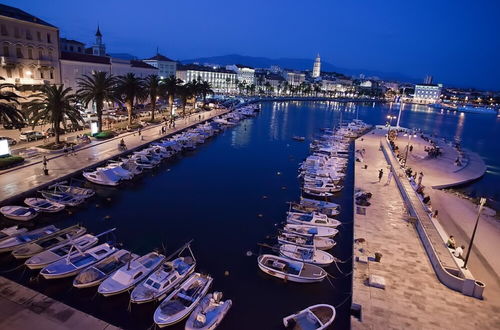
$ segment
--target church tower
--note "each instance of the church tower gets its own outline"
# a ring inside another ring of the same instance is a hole
[[[92,47],[92,54],[96,56],[106,56],[106,52],[105,45],[102,41],[102,34],[101,34],[99,26],[98,27],[95,35],[96,37],[96,41],[94,45]]]
[[[313,68],[312,76],[313,78],[317,78],[320,77],[321,68],[321,64],[320,55],[318,54],[315,60]]]

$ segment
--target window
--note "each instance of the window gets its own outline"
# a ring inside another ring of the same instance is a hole
[[[17,46],[16,49],[16,54],[17,58],[23,58],[23,55],[22,50],[20,46]]]
[[[5,57],[9,57],[10,55],[9,50],[9,46],[8,44],[4,44],[3,47],[3,54]]]
[[[1,24],[0,28],[0,32],[2,36],[7,36],[8,34],[8,32],[5,24]]]
[[[29,47],[28,50],[28,57],[29,59],[33,59],[33,48]]]
[[[19,29],[20,28],[16,27],[14,29],[14,35],[16,38],[20,38],[20,34]]]
[[[24,78],[23,70],[21,66],[18,70],[19,76],[19,78]]]
[[[70,46],[70,51],[73,52],[74,51],[74,47],[72,46]]]
[[[43,70],[40,70],[40,79],[44,79],[44,74]]]
[[[50,43],[51,43],[51,36],[48,32],[47,34],[47,42]]]
[[[7,78],[12,78],[12,69],[10,68],[6,68],[7,76]]]
[[[38,53],[40,61],[41,60],[43,59],[43,49],[39,48]]]
[[[30,30],[26,30],[26,39],[28,40],[32,40],[31,30],[30,32]]]
[[[50,49],[48,52],[48,56],[49,60],[52,60],[52,52]]]
[[[41,32],[39,31],[37,31],[37,40],[41,42],[42,41]]]
[[[54,79],[54,72],[52,69],[50,72],[50,79]]]

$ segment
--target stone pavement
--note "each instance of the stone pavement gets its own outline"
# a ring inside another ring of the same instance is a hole
[[[43,175],[41,158],[26,165],[4,171],[0,173],[0,206],[18,198],[22,194],[33,194],[39,189],[55,181],[63,179],[73,175],[80,171],[93,167],[97,164],[127,152],[120,152],[117,146],[122,137],[129,151],[166,136],[159,133],[161,125],[152,125],[142,129],[142,140],[136,132],[122,134],[115,138],[104,141],[95,142],[80,149],[78,149],[75,155],[59,155],[48,156],[48,162],[49,176]],[[197,113],[191,117],[184,119],[180,119],[176,121],[176,128],[167,130],[167,135],[175,133],[187,127],[195,125],[200,122]],[[226,113],[228,110],[212,110],[204,113],[203,112],[201,121],[205,121],[216,116]]]
[[[17,330],[33,329],[42,330],[85,330],[90,329],[113,330],[118,328],[92,316],[79,311],[44,295],[0,276],[0,329]]]
[[[369,133],[356,141],[356,150],[365,148],[366,152],[363,163],[355,162],[355,188],[360,188],[372,193],[371,206],[366,208],[366,215],[358,214],[355,206],[354,223],[354,240],[363,238],[365,242],[354,242],[354,258],[364,256],[374,257],[375,252],[382,253],[381,263],[369,260],[367,264],[353,260],[353,303],[362,305],[362,322],[352,316],[352,329],[500,329],[500,305],[466,296],[443,285],[437,278],[427,255],[414,227],[409,221],[402,199],[394,179],[387,185],[387,163],[379,147],[379,137]],[[385,289],[371,287],[366,284],[366,279],[371,275],[384,276],[386,283]],[[384,168],[384,177],[378,183],[378,171]],[[367,170],[361,167],[368,164]]]

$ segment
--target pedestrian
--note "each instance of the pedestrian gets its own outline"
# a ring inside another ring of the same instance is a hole
[[[64,151],[65,156],[68,156],[68,149],[66,143],[63,148],[63,153]]]
[[[413,149],[413,145],[410,145],[409,149],[410,153],[411,153]]]
[[[393,175],[392,169],[390,169],[388,174],[388,178],[386,184],[387,185],[389,185],[392,179]]]
[[[455,249],[456,247],[456,243],[454,239],[454,236],[452,235],[450,235],[448,240],[447,242],[447,246],[450,248]]]
[[[380,169],[378,173],[378,182],[380,182],[383,176],[383,169]]]
[[[75,148],[73,144],[72,144],[70,148],[71,148],[71,154],[74,156],[76,156]]]
[[[418,181],[417,183],[418,187],[420,187],[422,183],[423,176],[424,176],[423,172],[420,172],[418,177]]]
[[[201,114],[198,116],[199,120],[200,122],[201,120]]]
[[[43,159],[43,171],[45,175],[48,175],[48,167],[47,169],[48,160],[46,156],[44,154]]]
[[[465,247],[464,245],[457,247],[452,253],[455,257],[460,259],[464,260],[463,254]]]

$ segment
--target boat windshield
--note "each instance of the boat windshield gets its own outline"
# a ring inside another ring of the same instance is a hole
[[[26,208],[19,208],[11,212],[11,214],[19,216],[26,215],[27,212],[30,213],[30,209]]]
[[[78,268],[85,265],[95,262],[97,259],[91,255],[86,254],[82,256],[76,256],[78,257],[71,258],[71,262],[74,266]]]

